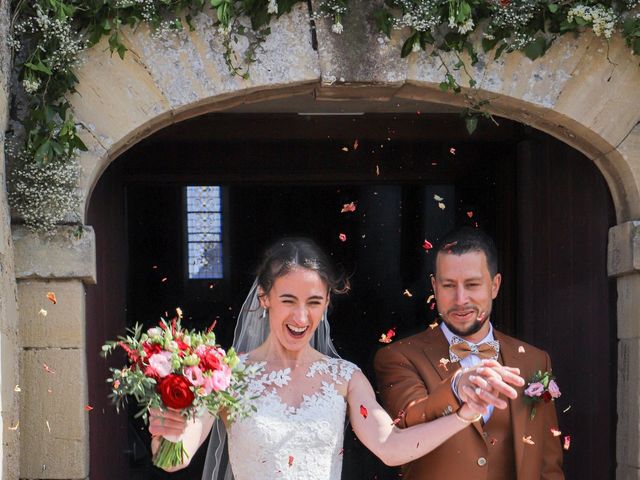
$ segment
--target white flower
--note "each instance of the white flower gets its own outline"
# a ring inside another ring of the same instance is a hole
[[[454,16],[450,16],[448,20],[448,24],[449,28],[455,28],[457,25],[456,21]]]
[[[158,375],[163,378],[170,374],[172,370],[172,353],[165,351],[152,355],[149,359],[149,365],[158,372]]]
[[[148,329],[147,334],[150,337],[154,337],[161,336],[162,334],[162,329],[158,327],[153,327]]]
[[[337,22],[332,25],[332,32],[339,34],[343,33],[343,25],[339,22]]]
[[[419,52],[421,49],[420,42],[417,41],[413,43],[412,48],[412,52]]]
[[[33,79],[25,78],[22,83],[22,84],[24,88],[27,93],[32,94],[36,93],[39,89],[41,85],[41,80],[38,78]]]
[[[468,18],[464,23],[464,24],[458,26],[458,32],[462,34],[464,34],[472,30],[474,26],[474,22],[472,18]]]
[[[278,12],[278,7],[277,0],[269,0],[269,2],[267,8],[267,12],[270,14],[277,14]]]

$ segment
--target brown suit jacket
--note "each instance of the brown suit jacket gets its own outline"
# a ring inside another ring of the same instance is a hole
[[[399,427],[405,427],[432,420],[457,410],[461,406],[450,388],[450,378],[459,367],[459,363],[448,364],[446,369],[440,365],[440,358],[449,358],[447,340],[440,328],[433,328],[397,342],[381,349],[376,355],[375,364],[378,387],[384,406],[393,419],[404,411]],[[519,388],[517,400],[509,400],[509,405],[513,435],[517,480],[563,480],[562,451],[559,438],[553,436],[550,429],[558,427],[554,403],[537,402],[535,418],[530,420],[532,406],[523,399],[523,388]],[[487,479],[488,469],[478,464],[489,455],[488,444],[484,438],[481,422],[477,422],[455,435],[430,453],[403,467],[405,480]],[[503,364],[520,368],[521,375],[527,382],[537,370],[551,370],[550,360],[546,352],[494,330],[495,337],[500,343],[500,355]],[[535,445],[526,444],[522,439],[530,435]],[[524,347],[524,353],[517,352],[520,346]]]

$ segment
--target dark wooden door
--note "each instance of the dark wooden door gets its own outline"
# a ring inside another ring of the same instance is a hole
[[[615,470],[616,379],[616,327],[614,282],[607,278],[606,266],[607,232],[615,221],[612,201],[604,179],[593,163],[578,152],[551,138],[538,136],[520,144],[518,153],[517,210],[518,237],[517,260],[517,309],[516,336],[550,352],[562,394],[557,403],[560,428],[564,435],[571,435],[570,449],[565,452],[565,471],[568,479],[613,479]]]

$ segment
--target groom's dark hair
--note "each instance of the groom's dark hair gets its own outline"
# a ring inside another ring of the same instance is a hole
[[[489,271],[492,278],[498,273],[497,250],[491,237],[484,232],[476,228],[466,227],[462,227],[448,233],[438,244],[436,248],[436,256],[441,253],[460,255],[470,252],[481,252],[485,254]],[[434,258],[434,274],[435,272],[437,263]]]

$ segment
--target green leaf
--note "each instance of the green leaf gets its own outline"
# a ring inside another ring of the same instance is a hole
[[[26,67],[34,71],[37,71],[42,72],[48,75],[52,75],[52,71],[45,65],[44,65],[40,59],[38,59],[37,63],[25,63],[25,67]]]
[[[640,55],[640,38],[638,38],[633,41],[633,51],[634,55]]]
[[[374,12],[374,17],[378,30],[384,32],[389,38],[391,35],[391,30],[392,24],[391,22],[392,16],[387,10],[379,9]]]
[[[494,60],[497,60],[501,55],[507,47],[507,45],[506,43],[502,43],[498,48],[496,51],[494,58]]]
[[[485,53],[493,49],[500,40],[500,39],[493,37],[495,38],[491,39],[483,38],[481,43],[482,45],[483,50]]]
[[[545,52],[547,47],[546,40],[542,37],[537,37],[524,48],[524,52],[526,56],[532,60],[534,60],[542,56]]]
[[[220,6],[223,2],[223,0],[211,0],[210,3],[213,8],[216,8]]]
[[[50,159],[49,150],[50,152],[50,141],[46,139],[39,147],[34,154],[34,158],[37,163],[41,165],[46,164]]]
[[[415,33],[409,37],[404,43],[401,50],[401,57],[404,58],[408,56],[413,50],[413,46],[416,40],[416,33]]]
[[[445,92],[449,90],[449,84],[445,81],[441,82],[440,82],[439,86],[440,90],[444,91]]]
[[[548,8],[551,13],[556,13],[558,10],[559,6],[556,4],[550,3],[552,4],[548,4]]]
[[[469,135],[472,135],[476,129],[478,124],[478,118],[474,116],[470,117],[466,117],[465,120],[465,125]]]

